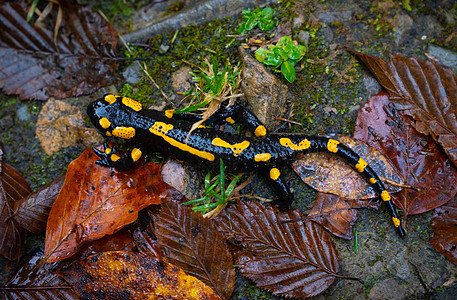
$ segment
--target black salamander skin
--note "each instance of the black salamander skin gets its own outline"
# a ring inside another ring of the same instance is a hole
[[[278,165],[283,165],[295,159],[297,153],[328,152],[343,158],[347,163],[356,168],[365,179],[369,182],[385,203],[401,236],[406,235],[390,199],[389,195],[380,179],[367,163],[349,148],[332,139],[324,137],[286,134],[280,135],[270,135],[261,122],[249,111],[238,105],[227,108],[222,108],[212,117],[213,122],[222,121],[231,123],[240,121],[257,136],[247,137],[223,132],[210,128],[201,127],[196,129],[188,136],[191,126],[199,117],[183,114],[174,114],[172,110],[163,112],[142,108],[140,103],[128,98],[111,95],[106,96],[89,104],[87,112],[94,126],[106,137],[117,137],[131,140],[138,148],[133,149],[131,155],[125,156],[120,155],[116,150],[106,147],[105,151],[94,150],[101,159],[98,163],[105,166],[111,166],[120,169],[130,169],[139,158],[143,151],[153,150],[203,168],[218,170],[221,158],[228,171],[235,172],[241,172],[257,170],[265,170],[276,192],[282,201],[283,208],[287,207],[293,199],[293,195],[289,190],[288,186],[282,178]]]

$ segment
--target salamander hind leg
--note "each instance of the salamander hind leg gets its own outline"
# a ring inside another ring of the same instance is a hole
[[[267,175],[267,179],[271,186],[274,190],[279,199],[272,201],[272,204],[276,206],[281,210],[285,210],[290,208],[292,203],[294,199],[294,194],[291,192],[289,187],[280,170],[275,166],[273,166],[266,175]]]

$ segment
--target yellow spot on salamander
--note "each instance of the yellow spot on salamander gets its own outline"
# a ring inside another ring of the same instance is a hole
[[[327,148],[329,152],[337,153],[336,152],[338,151],[337,146],[339,143],[338,141],[331,139],[329,139],[327,144]]]
[[[391,199],[390,195],[389,194],[386,190],[385,190],[381,192],[381,199],[384,201],[390,201]]]
[[[105,151],[106,154],[110,154],[112,150],[111,148],[106,148]]]
[[[219,138],[215,138],[211,141],[213,145],[231,149],[233,152],[235,157],[239,156],[239,154],[248,147],[249,147],[250,143],[249,141],[243,141],[243,142],[232,145],[225,141]]]
[[[172,118],[175,110],[173,109],[169,109],[171,110],[166,110],[165,112],[165,116],[168,118]]]
[[[111,136],[113,135],[108,131],[105,133],[105,135],[110,137]]]
[[[111,123],[107,118],[103,117],[99,120],[99,122],[100,126],[104,129],[106,129],[110,127]]]
[[[398,228],[400,225],[400,220],[398,218],[392,217],[392,219],[394,226]]]
[[[265,127],[266,126],[261,125],[259,126],[255,129],[254,135],[255,133],[255,136],[262,136],[266,135],[267,131]]]
[[[369,180],[371,184],[375,184],[377,182],[375,178],[370,178],[370,180]]]
[[[142,151],[140,149],[136,148],[134,148],[131,153],[132,160],[135,162],[139,160],[142,154]]]
[[[271,154],[269,153],[259,153],[261,154],[256,154],[254,158],[255,161],[258,162],[263,161],[267,161],[271,158]]]
[[[104,100],[110,104],[113,104],[116,100],[116,96],[111,94],[110,95],[106,95],[104,99]]]
[[[122,100],[122,102],[124,105],[129,107],[136,111],[140,111],[142,108],[142,104],[132,99],[125,97],[123,97]]]
[[[215,157],[213,154],[208,152],[199,150],[188,145],[180,142],[166,135],[172,128],[173,130],[173,124],[168,124],[161,122],[155,122],[149,130],[152,133],[163,138],[167,142],[174,147],[190,153],[197,156],[210,161],[214,161]]]
[[[231,117],[227,117],[226,119],[226,123],[227,122],[231,124],[234,124],[235,122]]]
[[[287,147],[293,150],[305,150],[309,148],[310,146],[310,144],[309,140],[305,139],[301,141],[300,141],[298,145],[294,143],[288,138],[280,138],[280,144],[285,147]]]
[[[134,137],[135,135],[135,128],[131,127],[117,127],[112,131],[112,135],[116,137],[126,139],[130,139]]]
[[[114,154],[112,154],[110,158],[111,160],[111,161],[115,162],[119,160],[120,158],[118,155]]]
[[[359,158],[359,160],[357,164],[356,163],[355,167],[360,173],[362,173],[367,165],[367,162],[365,161],[361,158]]]
[[[164,123],[165,122],[155,122],[149,130],[152,133],[158,135],[163,134],[167,134],[169,130],[173,129],[173,125]]]
[[[270,178],[273,180],[277,180],[275,179],[279,178],[280,174],[280,172],[277,168],[273,168],[270,170],[270,174],[269,172]]]

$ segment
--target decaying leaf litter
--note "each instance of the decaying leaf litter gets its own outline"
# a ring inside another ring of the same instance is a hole
[[[394,269],[388,269],[392,271],[392,270],[396,270]],[[375,217],[380,217],[376,215]],[[398,274],[398,273],[397,272],[397,274]]]

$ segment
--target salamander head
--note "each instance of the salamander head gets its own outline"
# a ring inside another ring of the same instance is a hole
[[[105,96],[91,103],[87,107],[87,113],[92,123],[103,135],[110,136],[117,136],[123,138],[133,138],[131,134],[123,134],[118,136],[117,134],[121,129],[123,133],[125,133],[125,129],[132,125],[132,121],[131,120],[133,111],[140,111],[142,108],[141,104],[129,98],[111,95],[105,95]]]

